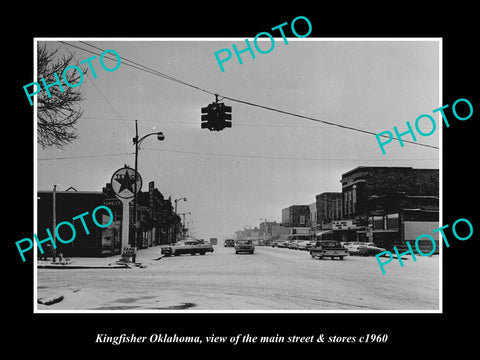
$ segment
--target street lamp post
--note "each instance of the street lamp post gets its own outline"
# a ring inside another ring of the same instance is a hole
[[[138,127],[137,120],[135,120],[135,128],[136,134],[134,138],[132,139],[135,146],[135,173],[134,192],[133,215],[135,232],[134,235],[134,244],[136,249],[138,246],[137,235],[138,231],[137,216],[136,207],[137,209],[137,176],[138,154],[139,146],[142,141],[146,138],[152,135],[157,135],[157,139],[160,141],[164,141],[164,134],[161,132],[150,133],[144,136],[139,139],[138,132]]]
[[[177,202],[182,200],[187,201],[187,198],[185,197],[177,199],[174,200],[175,204],[175,212],[177,215]]]

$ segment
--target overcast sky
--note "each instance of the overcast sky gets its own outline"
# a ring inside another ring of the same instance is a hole
[[[262,218],[281,222],[281,209],[291,205],[314,203],[316,194],[341,190],[340,175],[358,166],[410,166],[416,168],[439,168],[439,150],[408,144],[402,147],[395,141],[386,146],[386,155],[382,154],[374,136],[279,113],[225,99],[225,104],[232,107],[233,127],[216,133],[200,127],[200,109],[215,100],[213,95],[133,68],[122,63],[115,72],[105,72],[96,59],[92,63],[98,76],[95,80],[89,72],[80,88],[87,99],[80,103],[85,113],[78,123],[79,139],[62,149],[38,147],[37,185],[39,190],[75,188],[86,191],[101,191],[114,172],[126,164],[134,168],[133,139],[136,119],[140,136],[156,131],[164,132],[165,140],[160,143],[154,136],[145,140],[139,153],[138,169],[146,191],[150,180],[168,198],[187,197],[187,202],[178,202],[178,212],[192,212],[187,218],[199,238],[225,237],[246,226],[256,227]],[[441,105],[439,82],[439,42],[434,39],[427,41],[412,39],[401,41],[344,41],[308,38],[290,39],[288,45],[276,38],[274,50],[267,54],[255,53],[255,60],[247,53],[242,53],[243,65],[234,58],[224,64],[225,72],[220,71],[213,52],[236,45],[240,50],[246,46],[242,39],[172,41],[168,39],[143,41],[132,39],[127,41],[88,39],[83,40],[103,49],[113,49],[121,56],[211,92],[249,102],[378,133],[384,130],[393,131],[393,126],[406,130],[406,121],[413,123],[420,114],[430,114]],[[93,54],[49,40],[48,47],[59,47],[61,52],[72,51],[80,62]],[[419,142],[439,147],[440,127],[429,137],[418,137]],[[94,50],[83,43],[62,39],[85,49]],[[90,209],[79,209],[80,214]],[[262,45],[267,50],[269,42]],[[433,115],[438,122],[438,113]]]

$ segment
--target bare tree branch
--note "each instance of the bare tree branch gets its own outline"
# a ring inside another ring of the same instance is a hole
[[[74,86],[82,80],[82,76],[77,69],[73,68],[69,69],[65,74],[65,79],[62,78],[63,73],[68,66],[74,65],[81,69],[84,76],[88,69],[79,65],[78,61],[73,62],[74,58],[74,54],[64,55],[56,60],[58,52],[58,48],[54,50],[47,49],[45,44],[41,45],[39,44],[37,53],[38,77],[37,82],[43,86],[42,77],[47,85],[52,84],[56,82],[55,74],[56,72],[62,86],[62,89],[56,84],[49,88],[50,98],[44,88],[37,96],[37,124],[38,130],[37,135],[38,143],[45,147],[56,147],[61,148],[78,138],[76,127],[76,123],[83,113],[78,103],[85,99],[78,87],[70,87],[66,85],[65,80],[70,84]]]

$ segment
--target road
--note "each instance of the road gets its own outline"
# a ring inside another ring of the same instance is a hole
[[[382,274],[375,257],[361,257],[349,256],[342,260],[313,260],[307,251],[256,246],[255,254],[235,254],[233,248],[225,248],[219,245],[214,247],[215,251],[205,255],[169,257],[154,261],[160,254],[160,247],[155,247],[139,251],[137,260],[149,265],[145,268],[123,269],[84,269],[60,270],[38,269],[38,299],[61,295],[64,300],[48,306],[39,304],[38,310],[125,310],[129,311],[176,310],[202,311],[207,310],[289,311],[294,310],[350,310],[354,311],[375,310],[439,310],[439,257],[417,257],[417,261],[405,260],[402,268],[396,260],[385,266],[386,274]],[[94,259],[105,264],[116,260],[111,258]]]

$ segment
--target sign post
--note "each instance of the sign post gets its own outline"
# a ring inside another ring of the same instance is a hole
[[[137,176],[135,176],[135,170],[126,166],[114,172],[111,179],[111,186],[116,196],[122,203],[122,223],[121,246],[121,252],[124,248],[129,246],[129,229],[130,217],[129,204],[134,197],[134,188],[136,188],[137,192],[140,191],[142,184],[142,180],[137,171]],[[136,178],[136,184],[134,183]]]

